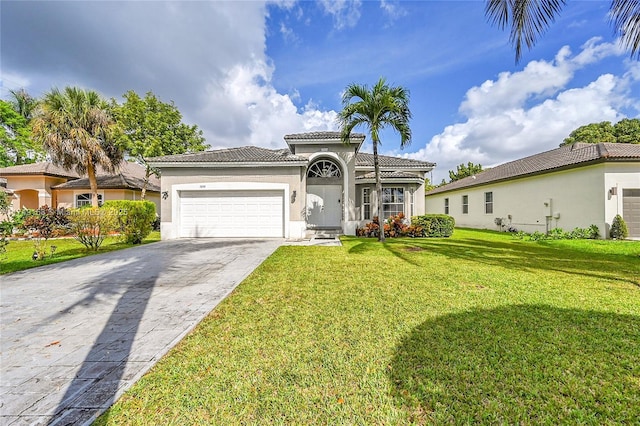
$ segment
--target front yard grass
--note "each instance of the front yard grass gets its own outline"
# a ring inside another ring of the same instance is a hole
[[[130,247],[131,245],[123,243],[119,237],[107,237],[98,251],[89,251],[80,243],[73,238],[58,238],[48,240],[48,245],[47,253],[50,253],[51,246],[57,246],[53,256],[49,255],[42,260],[35,261],[31,259],[34,252],[34,240],[11,240],[6,248],[6,253],[0,255],[0,274],[4,274],[32,268],[44,265],[66,261],[77,258],[110,251],[119,250]],[[160,241],[160,233],[157,231],[153,231],[143,242],[143,244]]]
[[[501,233],[457,229],[450,239],[393,239],[382,245],[372,239],[343,238],[343,247],[281,247],[180,343],[98,420],[96,424],[443,424],[636,424],[640,416],[640,242],[594,241],[516,241]]]

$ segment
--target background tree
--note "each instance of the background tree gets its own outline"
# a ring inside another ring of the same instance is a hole
[[[449,172],[450,182],[453,182],[462,179],[466,177],[475,175],[483,170],[482,165],[473,163],[468,161],[467,165],[463,164],[458,165],[455,172],[451,170]]]
[[[570,133],[570,134],[559,146],[570,145],[578,142],[585,143],[602,143],[606,142],[611,143],[640,143],[640,119],[624,119],[613,125],[608,121],[589,124],[579,127]]]
[[[25,89],[21,89],[17,90],[9,90],[12,98],[10,102],[14,110],[23,117],[29,122],[33,117],[33,115],[38,104],[38,100],[34,98],[27,93]]]
[[[26,119],[13,109],[12,105],[8,102],[0,100],[0,166],[4,167],[23,163],[29,160],[28,155],[30,151],[34,150],[30,128]]]
[[[517,63],[521,59],[523,43],[529,50],[533,47],[539,38],[550,26],[561,12],[567,0],[487,0],[485,7],[485,15],[492,24],[504,29],[508,27],[510,31],[510,41],[514,47]],[[608,18],[614,29],[615,33],[619,35],[624,48],[630,52],[632,58],[640,58],[640,0],[612,0],[609,11]]]
[[[133,91],[129,91],[123,95],[125,101],[121,106],[112,101],[115,117],[122,130],[119,143],[124,150],[139,163],[147,168],[141,198],[144,200],[149,179],[152,174],[159,176],[159,171],[153,168],[147,163],[146,158],[165,155],[180,154],[202,151],[207,148],[202,132],[196,125],[190,126],[182,123],[182,115],[174,104],[161,102],[151,91],[143,98]]]
[[[402,87],[390,87],[384,78],[380,78],[378,82],[371,88],[365,85],[350,84],[346,89],[342,98],[343,110],[337,115],[341,131],[341,138],[343,143],[349,143],[350,136],[353,129],[358,126],[363,125],[367,127],[372,139],[374,163],[375,181],[378,204],[378,216],[380,223],[379,241],[384,241],[383,219],[382,187],[379,168],[378,147],[380,143],[380,131],[389,126],[400,134],[400,147],[403,148],[411,142],[411,130],[409,124],[411,117],[409,106],[409,91]]]
[[[616,138],[616,143],[625,143],[640,144],[640,119],[627,119],[625,118],[620,121],[614,125],[614,134]]]
[[[98,207],[98,199],[96,173],[97,166],[108,172],[115,172],[123,159],[122,151],[116,146],[117,127],[108,104],[97,92],[67,86],[63,92],[55,88],[45,94],[32,122],[34,138],[41,143],[50,156],[54,164],[88,177],[92,196],[92,207]]]

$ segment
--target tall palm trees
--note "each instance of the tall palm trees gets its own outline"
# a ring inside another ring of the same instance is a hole
[[[49,154],[53,163],[70,170],[74,169],[79,175],[88,175],[92,197],[92,206],[98,207],[96,169],[99,165],[108,172],[115,172],[123,159],[123,154],[115,143],[115,122],[110,113],[107,103],[95,92],[67,86],[63,92],[55,88],[44,95],[33,120],[33,136]]]
[[[510,40],[515,49],[517,63],[521,59],[523,42],[529,49],[535,45],[538,37],[546,31],[560,13],[567,0],[487,0],[484,12],[491,23],[498,26],[502,29],[510,27]],[[622,46],[630,52],[632,58],[638,59],[640,55],[640,0],[612,0],[609,12],[609,19],[613,26],[616,33],[620,34]]]
[[[379,240],[385,241],[383,229],[382,187],[379,168],[378,147],[380,143],[380,132],[386,127],[390,127],[398,132],[401,138],[400,145],[402,149],[411,142],[411,130],[409,124],[411,117],[409,106],[409,91],[402,87],[390,87],[384,78],[380,78],[378,82],[371,88],[365,85],[351,84],[346,88],[342,98],[343,110],[339,113],[338,118],[343,143],[348,143],[352,130],[359,125],[363,125],[367,127],[372,138],[378,213],[381,229]]]

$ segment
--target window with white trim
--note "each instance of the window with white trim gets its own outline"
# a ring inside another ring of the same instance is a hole
[[[486,192],[484,193],[485,197],[485,214],[493,214],[493,193],[491,192]]]
[[[404,188],[398,187],[393,188],[383,188],[382,195],[383,209],[383,213],[384,219],[397,215],[402,212],[404,212]]]
[[[77,208],[89,205],[89,207],[92,203],[92,194],[90,193],[86,193],[82,194],[77,194],[75,197],[75,205]],[[98,203],[100,207],[103,203],[103,199],[102,194],[98,194]]]
[[[444,212],[445,214],[449,214],[449,198],[445,198],[444,201]]]
[[[362,191],[362,215],[363,220],[371,220],[371,189],[369,188],[363,188]]]
[[[468,195],[463,195],[462,198],[462,213],[464,214],[468,214],[469,205],[468,202]]]

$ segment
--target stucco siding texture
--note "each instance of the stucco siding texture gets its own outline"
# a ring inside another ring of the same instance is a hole
[[[426,197],[426,213],[444,213],[445,198],[449,198],[449,214],[455,218],[457,226],[487,229],[499,229],[495,222],[495,218],[502,218],[507,225],[526,232],[543,231],[558,227],[568,230],[578,227],[584,228],[593,224],[597,225],[602,234],[606,228],[604,213],[605,201],[604,164],[590,166],[487,185],[472,187]],[[493,192],[493,213],[485,213],[485,192]],[[468,214],[462,214],[462,197],[468,195]],[[543,204],[550,200],[550,211]]]

